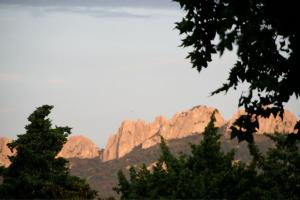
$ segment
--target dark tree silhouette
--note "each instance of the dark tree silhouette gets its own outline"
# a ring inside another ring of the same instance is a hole
[[[297,26],[294,22],[298,17],[298,7],[296,1],[289,0],[285,1],[263,0],[247,0],[243,1],[235,0],[173,0],[180,4],[181,8],[185,11],[185,15],[181,21],[177,23],[176,27],[184,37],[182,41],[182,46],[192,48],[188,55],[194,68],[200,71],[208,66],[208,64],[212,59],[212,55],[218,53],[222,55],[226,49],[232,50],[233,46],[237,46],[237,60],[235,64],[231,69],[227,82],[220,88],[211,93],[213,95],[222,92],[226,92],[231,88],[235,88],[243,82],[249,83],[248,94],[242,94],[239,100],[239,107],[243,106],[248,114],[241,117],[237,122],[240,128],[236,128],[232,131],[233,137],[238,136],[239,140],[253,141],[252,134],[258,126],[257,119],[258,116],[268,117],[272,112],[275,116],[279,113],[283,117],[283,104],[289,100],[293,94],[298,98],[300,94],[299,73],[299,32]],[[295,128],[298,134],[291,134],[290,137],[300,137],[300,122],[298,122]]]
[[[26,133],[22,135],[18,135],[19,138],[8,144],[9,148],[17,151],[16,155],[10,157],[11,165],[7,168],[2,168],[1,173],[3,177],[3,183],[0,187],[0,197],[7,199],[54,199],[77,198],[89,199],[96,197],[96,191],[92,190],[84,180],[74,176],[70,176],[66,165],[68,161],[60,157],[56,157],[57,153],[61,150],[64,144],[67,140],[67,136],[71,133],[71,128],[67,127],[58,127],[52,128],[51,119],[47,118],[53,106],[45,105],[36,109],[28,118],[30,123],[25,127]]]

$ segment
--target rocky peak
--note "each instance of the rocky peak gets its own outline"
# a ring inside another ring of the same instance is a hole
[[[229,137],[230,130],[229,128],[238,117],[246,112],[242,110],[233,115],[233,117],[225,123],[224,119],[217,109],[204,106],[196,106],[189,110],[177,113],[169,120],[162,116],[156,117],[154,121],[148,124],[140,120],[136,121],[128,120],[124,121],[118,131],[110,137],[103,154],[103,161],[106,161],[122,157],[131,151],[137,146],[141,145],[142,148],[148,148],[155,145],[160,142],[160,136],[163,136],[166,140],[183,138],[191,135],[203,133],[205,128],[209,122],[213,112],[216,111],[215,115],[216,119],[215,125],[219,127],[226,125],[225,135]],[[274,132],[288,133],[292,132],[297,120],[296,116],[287,110],[284,113],[284,117],[283,121],[279,116],[271,116],[268,118],[259,117],[259,128],[258,133],[276,133]]]
[[[0,137],[0,166],[4,166],[6,167],[10,165],[10,161],[8,157],[9,156],[13,155],[14,153],[10,151],[10,150],[7,146],[7,144],[11,142],[12,140],[8,138],[4,137]]]
[[[144,148],[148,148],[160,142],[160,135],[167,139],[173,139],[182,138],[193,134],[202,133],[204,129],[210,120],[212,113],[216,110],[216,126],[220,126],[224,124],[224,120],[221,115],[215,108],[211,108],[204,106],[198,106],[186,111],[177,113],[169,120],[168,120],[162,116],[156,117],[154,121],[148,124],[140,120],[136,121],[128,120],[124,121],[119,129],[116,134],[115,134],[110,137],[103,154],[103,160],[106,161],[122,157],[128,153],[133,150],[134,147],[140,145]]]
[[[72,136],[68,138],[68,140],[64,146],[57,156],[59,157],[70,158],[93,158],[97,157],[100,159],[102,159],[103,150],[101,150],[89,139],[83,136],[78,135],[76,136]],[[10,160],[9,162],[8,156],[12,156],[15,152],[11,152],[7,145],[7,144],[12,141],[8,138],[2,137],[0,137],[0,166],[4,166],[6,167],[10,165]]]
[[[215,124],[218,128],[226,124],[220,112],[216,109],[205,106],[196,106],[189,110],[177,113],[169,120],[162,116],[156,117],[153,122],[147,123],[141,120],[124,120],[116,133],[110,136],[104,150],[100,150],[92,141],[85,137],[79,135],[70,137],[59,154],[57,155],[66,158],[71,158],[75,157],[80,158],[94,158],[96,157],[105,161],[111,160],[122,157],[132,151],[135,147],[140,146],[145,149],[154,146],[160,142],[160,136],[163,136],[166,140],[183,138],[191,135],[203,133],[205,128],[209,122],[213,112],[216,111],[216,120]],[[292,132],[297,120],[296,116],[287,110],[284,113],[284,117],[283,121],[279,116],[271,116],[268,118],[259,117],[259,133],[268,133],[281,132],[285,133]],[[0,165],[8,166],[10,162],[7,156],[13,155],[6,145],[12,140],[0,137]],[[229,128],[232,124],[245,111],[239,111],[229,120],[226,123],[227,130],[225,130],[227,136],[228,136]]]
[[[77,136],[72,136],[68,138],[68,140],[61,150],[57,156],[67,158],[75,158],[73,157],[80,158],[91,158],[100,157],[100,150],[93,141],[85,137],[80,135],[75,135]]]
[[[283,116],[283,120],[279,115],[275,116],[272,113],[269,118],[260,117],[258,118],[259,128],[257,131],[258,134],[269,133],[276,133],[274,132],[283,133],[291,133],[294,131],[294,127],[297,122],[297,118],[294,114],[287,110],[285,110]],[[230,128],[236,119],[238,119],[241,115],[245,114],[245,110],[241,110],[236,113],[233,116],[227,123],[227,133],[230,133]]]

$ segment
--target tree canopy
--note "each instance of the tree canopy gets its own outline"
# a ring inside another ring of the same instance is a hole
[[[238,136],[239,140],[253,141],[252,134],[258,126],[257,120],[257,116],[269,117],[272,112],[275,116],[279,113],[283,117],[283,105],[294,95],[298,98],[300,94],[300,84],[298,84],[299,74],[299,32],[297,26],[294,22],[298,18],[297,2],[290,0],[286,1],[260,0],[247,0],[243,1],[235,0],[197,0],[193,1],[185,0],[173,0],[180,4],[181,8],[185,11],[185,15],[181,21],[176,23],[176,27],[183,36],[182,43],[182,47],[191,47],[192,51],[187,56],[191,61],[192,65],[200,72],[202,69],[207,67],[209,62],[212,61],[212,55],[219,53],[221,56],[225,50],[232,50],[235,45],[237,48],[237,58],[236,63],[232,67],[227,82],[220,88],[212,92],[213,95],[222,92],[226,92],[231,88],[235,88],[242,83],[249,83],[248,92],[241,95],[238,106],[245,108],[247,115],[240,118],[237,122],[240,128],[233,130],[233,137]],[[300,122],[298,122],[295,128],[299,132],[289,135],[300,137]]]
[[[96,197],[96,191],[92,190],[84,180],[74,176],[69,175],[68,169],[66,165],[68,161],[61,157],[56,157],[58,153],[62,148],[64,144],[67,140],[67,136],[71,133],[71,128],[67,127],[57,127],[53,128],[51,121],[47,116],[49,115],[53,106],[45,105],[36,109],[28,118],[30,123],[25,127],[26,133],[18,136],[18,138],[8,145],[11,150],[15,149],[17,154],[9,157],[11,164],[9,167],[1,169],[1,174],[3,177],[3,182],[0,186],[0,194],[1,198],[10,199],[46,199],[79,198],[88,199]]]

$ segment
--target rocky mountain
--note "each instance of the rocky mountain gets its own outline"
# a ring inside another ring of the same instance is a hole
[[[101,197],[117,196],[111,189],[117,184],[117,172],[121,169],[126,173],[129,166],[138,166],[142,163],[146,163],[149,167],[158,159],[160,152],[159,145],[160,139],[160,135],[164,137],[172,152],[176,154],[183,153],[187,154],[190,153],[189,143],[199,143],[202,138],[202,133],[210,120],[211,114],[216,110],[216,126],[220,127],[219,132],[222,136],[221,141],[222,148],[225,152],[235,148],[236,154],[235,159],[246,161],[250,159],[249,151],[245,142],[239,143],[235,140],[229,139],[230,130],[229,128],[233,123],[244,111],[237,112],[231,119],[225,121],[218,110],[204,106],[198,106],[186,111],[177,113],[169,120],[161,116],[155,118],[154,122],[148,123],[141,120],[124,120],[117,132],[110,137],[104,150],[99,150],[92,141],[82,136],[71,136],[58,156],[66,157],[70,162],[69,166],[71,174],[85,178],[92,187],[99,191]],[[283,120],[278,116],[271,116],[268,118],[259,118],[259,133],[268,133],[281,132],[286,133],[292,131],[297,120],[296,116],[289,111],[285,111]],[[7,138],[0,138],[0,165],[8,166],[9,162],[6,155],[11,155],[10,150],[5,146],[10,140]],[[269,147],[272,147],[272,142],[266,137],[261,134],[255,134],[255,140],[262,152],[266,152]]]
[[[160,142],[160,135],[164,137],[167,140],[184,138],[185,137],[200,134],[203,132],[210,119],[211,114],[216,110],[216,126],[221,127],[228,127],[224,131],[224,136],[229,137],[230,130],[229,128],[233,123],[245,111],[240,111],[233,115],[231,119],[225,121],[220,113],[217,109],[204,106],[196,106],[189,110],[177,113],[169,120],[161,116],[156,117],[154,121],[150,123],[147,123],[142,120],[124,120],[116,133],[110,136],[104,150],[100,150],[96,145],[96,144],[87,138],[79,135],[70,137],[59,154],[57,155],[67,158],[78,158],[83,159],[96,158],[105,161],[121,158],[131,152],[135,147],[140,146],[144,149],[150,148]],[[268,118],[259,117],[259,128],[258,133],[268,133],[281,132],[285,133],[293,131],[294,126],[296,123],[297,119],[294,114],[288,111],[285,111],[283,120],[278,116],[271,116]],[[0,165],[8,166],[9,162],[7,155],[11,155],[10,150],[5,146],[10,140],[7,138],[0,138]]]
[[[159,143],[161,134],[166,140],[183,138],[194,134],[201,133],[205,130],[204,129],[210,120],[211,114],[216,110],[216,126],[220,127],[220,126],[224,124],[224,120],[220,112],[214,108],[210,108],[205,106],[198,106],[186,111],[177,113],[169,120],[161,116],[157,117],[154,121],[150,123],[146,123],[141,120],[133,121],[127,120],[122,123],[118,131],[113,135],[109,138],[103,154],[103,161],[111,160],[123,157],[135,148],[135,147],[140,145],[144,148],[148,148]]]
[[[169,140],[182,138],[196,134],[199,134],[203,132],[210,119],[211,114],[216,110],[216,126],[220,127],[226,124],[226,136],[229,136],[230,131],[230,127],[239,116],[245,113],[244,111],[240,111],[234,114],[232,118],[225,122],[221,114],[217,109],[204,106],[198,106],[186,111],[177,113],[169,120],[161,116],[155,118],[154,122],[146,123],[141,120],[134,121],[128,120],[123,121],[118,131],[109,138],[103,154],[103,161],[106,161],[121,158],[133,150],[137,146],[141,145],[142,148],[148,148],[159,143],[160,141],[160,135]],[[272,133],[276,132],[285,133],[291,133],[297,121],[295,115],[288,111],[285,111],[283,120],[278,116],[275,117],[272,115],[268,118],[259,117],[259,128],[258,133]]]
[[[259,128],[257,131],[258,134],[269,133],[291,133],[294,131],[294,127],[297,121],[297,117],[294,114],[287,110],[285,110],[283,116],[283,120],[279,115],[275,116],[273,114],[268,118],[258,117]],[[230,128],[236,119],[240,117],[241,115],[245,114],[245,110],[240,110],[232,116],[233,117],[226,122],[228,129],[227,127],[226,133],[230,133]]]
[[[74,157],[83,159],[88,158],[99,158],[101,155],[101,150],[97,147],[95,143],[89,139],[85,137],[80,135],[75,135],[77,136],[70,136],[68,139],[68,140],[61,150],[57,156],[59,157],[70,158],[74,158]]]
[[[112,135],[109,140],[104,151],[103,160],[95,159],[79,159],[75,158],[70,160],[71,166],[71,173],[78,176],[85,177],[91,186],[99,191],[99,195],[104,198],[112,196],[118,198],[116,193],[112,189],[117,183],[117,179],[116,174],[120,169],[127,173],[130,166],[139,166],[143,163],[150,167],[156,162],[160,154],[159,141],[159,134],[166,138],[167,143],[171,150],[175,155],[179,155],[180,153],[189,154],[190,150],[189,144],[195,144],[200,142],[203,138],[201,134],[208,123],[212,112],[216,109],[203,106],[197,106],[187,111],[178,113],[168,120],[163,117],[158,117],[152,122],[148,124],[141,120],[133,121],[126,120],[121,125],[116,134]],[[231,140],[229,128],[237,117],[245,112],[242,111],[238,112],[229,120],[225,121],[219,112],[216,110],[216,125],[220,127],[219,132],[222,136],[220,139],[223,152],[227,152],[233,149],[236,151],[235,159],[247,162],[251,159],[246,142],[238,143],[237,139]],[[291,132],[296,124],[297,118],[290,111],[285,111],[283,121],[279,116],[266,118],[259,118],[259,133]],[[260,150],[264,153],[273,145],[272,141],[267,137],[261,134],[255,134],[254,139]]]

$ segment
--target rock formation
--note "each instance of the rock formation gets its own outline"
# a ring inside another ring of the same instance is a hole
[[[240,115],[246,113],[242,110],[233,115],[233,117],[225,123],[223,118],[219,112],[215,108],[211,108],[204,106],[197,106],[187,111],[178,113],[169,120],[161,116],[157,117],[153,122],[148,124],[141,120],[133,121],[127,120],[123,122],[116,134],[112,135],[109,139],[103,154],[103,161],[114,160],[112,159],[120,158],[127,154],[140,144],[142,148],[148,148],[155,145],[160,142],[160,135],[168,140],[173,139],[177,139],[197,134],[202,133],[210,120],[210,117],[213,111],[216,110],[216,126],[221,127],[222,125],[226,125],[225,135],[229,136],[230,131],[230,127],[233,123]],[[259,128],[258,133],[273,133],[277,132],[282,133],[292,133],[297,120],[296,116],[292,113],[286,110],[284,113],[284,119],[282,120],[279,115],[275,117],[272,115],[268,118],[259,117]]]
[[[67,158],[75,158],[73,157],[80,158],[91,158],[100,157],[100,150],[93,141],[83,136],[79,135],[75,136],[71,136],[63,147],[62,149],[57,156]]]
[[[89,139],[83,136],[77,135],[79,136],[72,136],[68,138],[68,140],[61,151],[59,152],[58,157],[71,158],[94,158],[99,157],[97,158],[102,159],[103,150],[100,150],[96,145],[96,144]],[[13,154],[7,146],[7,145],[11,140],[7,138],[3,137],[0,137],[0,166],[4,166],[6,167],[10,165],[10,160],[9,162],[8,156],[13,155]]]
[[[4,137],[0,137],[0,166],[4,166],[6,167],[10,165],[10,160],[9,162],[8,156],[10,156],[14,154],[14,153],[10,151],[10,150],[7,146],[7,144],[11,142],[12,141],[8,138]]]
[[[269,118],[260,117],[258,118],[259,128],[257,131],[258,134],[269,133],[276,133],[274,132],[281,133],[291,133],[294,131],[294,127],[297,121],[297,117],[294,114],[287,110],[284,111],[283,119],[278,115],[275,117],[272,113]],[[227,133],[230,133],[230,128],[236,119],[240,116],[246,113],[245,112],[244,110],[240,110],[239,112],[235,113],[231,119],[227,121]]]
[[[183,138],[189,136],[202,133],[210,120],[212,114],[216,109],[216,126],[219,127],[226,125],[227,129],[224,129],[225,135],[229,136],[230,129],[229,128],[233,123],[244,111],[239,111],[229,120],[225,123],[223,118],[217,109],[204,106],[198,106],[186,111],[177,113],[169,120],[161,116],[155,118],[154,122],[146,123],[141,120],[134,121],[130,120],[123,121],[117,132],[110,137],[104,150],[100,150],[92,141],[82,136],[71,136],[58,155],[67,158],[97,158],[106,161],[123,157],[134,149],[135,147],[140,146],[144,149],[154,146],[160,142],[160,136],[163,136],[166,140]],[[259,118],[259,128],[258,133],[273,133],[275,132],[288,133],[292,132],[297,120],[294,114],[288,111],[285,111],[283,120],[278,116],[271,116],[268,118]],[[12,154],[6,145],[10,140],[7,138],[0,138],[0,165],[10,165],[7,156]]]
[[[141,120],[135,121],[131,121],[127,120],[122,123],[119,129],[116,134],[112,135],[109,139],[103,154],[103,161],[106,161],[122,157],[128,153],[133,150],[133,148],[139,145],[142,145],[142,148],[148,148],[158,143],[160,139],[160,135],[167,139],[176,139],[185,137],[190,135],[202,133],[207,125],[214,110],[216,110],[216,126],[220,127],[220,126],[224,124],[224,120],[220,113],[214,108],[210,108],[205,106],[197,106],[187,111],[178,113],[173,116],[171,120],[168,120],[161,116],[156,118],[153,122],[148,124]]]

